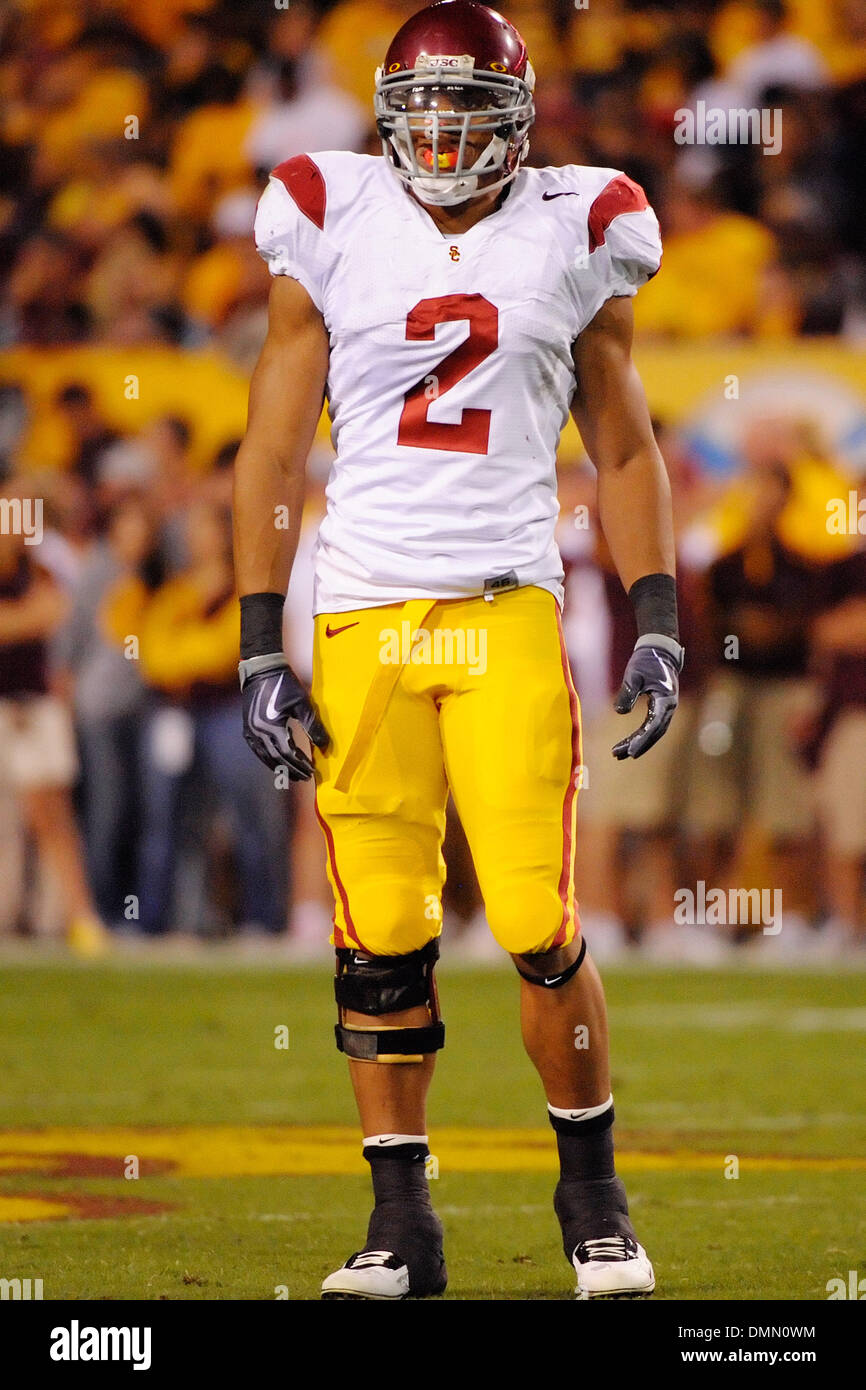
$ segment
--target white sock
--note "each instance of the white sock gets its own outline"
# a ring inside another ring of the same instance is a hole
[[[558,1108],[548,1104],[548,1112],[558,1118],[572,1121],[589,1120],[604,1113],[613,1106],[613,1097],[611,1092],[606,1102],[594,1107],[583,1109]]]
[[[412,1135],[392,1133],[363,1137],[363,1147],[371,1146],[375,1147],[380,1145],[393,1144],[428,1143],[428,1135]]]

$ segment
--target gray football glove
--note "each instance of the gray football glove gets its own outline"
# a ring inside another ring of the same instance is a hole
[[[295,743],[288,724],[289,719],[297,720],[317,747],[325,751],[329,743],[329,737],[317,714],[306,689],[279,652],[266,656],[257,656],[240,662],[239,671],[243,701],[243,729],[244,739],[259,759],[274,771],[283,765],[287,768],[290,780],[309,780],[313,775],[313,763],[305,752]]]
[[[678,703],[679,685],[678,677],[683,665],[684,650],[673,638],[660,634],[651,633],[639,637],[626,668],[622,685],[613,706],[619,714],[630,713],[640,695],[648,696],[648,713],[640,727],[613,747],[612,753],[618,760],[640,757],[664,735],[672,719]]]

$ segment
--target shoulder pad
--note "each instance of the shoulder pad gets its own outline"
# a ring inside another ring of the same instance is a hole
[[[642,187],[623,173],[616,173],[595,197],[588,211],[589,251],[593,251],[605,243],[605,233],[613,220],[624,213],[643,211],[650,206]]]
[[[293,157],[283,162],[272,171],[272,178],[280,179],[300,211],[320,230],[324,230],[324,225],[327,200],[327,192],[324,177],[319,167],[309,155],[304,154]]]

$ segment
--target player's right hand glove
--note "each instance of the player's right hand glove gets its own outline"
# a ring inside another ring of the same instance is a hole
[[[317,747],[325,751],[329,743],[329,737],[317,714],[306,689],[279,652],[271,655],[254,657],[239,663],[239,670],[243,700],[243,727],[245,740],[259,759],[274,770],[284,765],[287,769],[290,780],[310,780],[315,769],[308,755],[295,743],[288,724],[289,719],[297,720]]]
[[[640,727],[615,745],[612,751],[617,759],[636,758],[648,751],[665,733],[677,708],[679,689],[679,673],[683,667],[684,649],[672,638],[657,634],[647,634],[639,637],[626,668],[622,685],[613,706],[619,714],[630,713],[640,695],[648,696],[648,713]]]

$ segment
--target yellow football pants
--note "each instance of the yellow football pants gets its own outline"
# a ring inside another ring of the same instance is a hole
[[[550,593],[532,585],[485,600],[423,600],[316,617],[312,696],[332,740],[328,752],[315,752],[318,815],[327,840],[328,872],[335,899],[334,945],[358,947],[372,954],[404,954],[422,947],[441,931],[441,893],[445,877],[442,847],[449,787],[467,836],[493,934],[508,953],[540,952],[570,942],[578,929],[574,891],[575,814],[581,762],[579,706],[563,642],[557,602]]]

